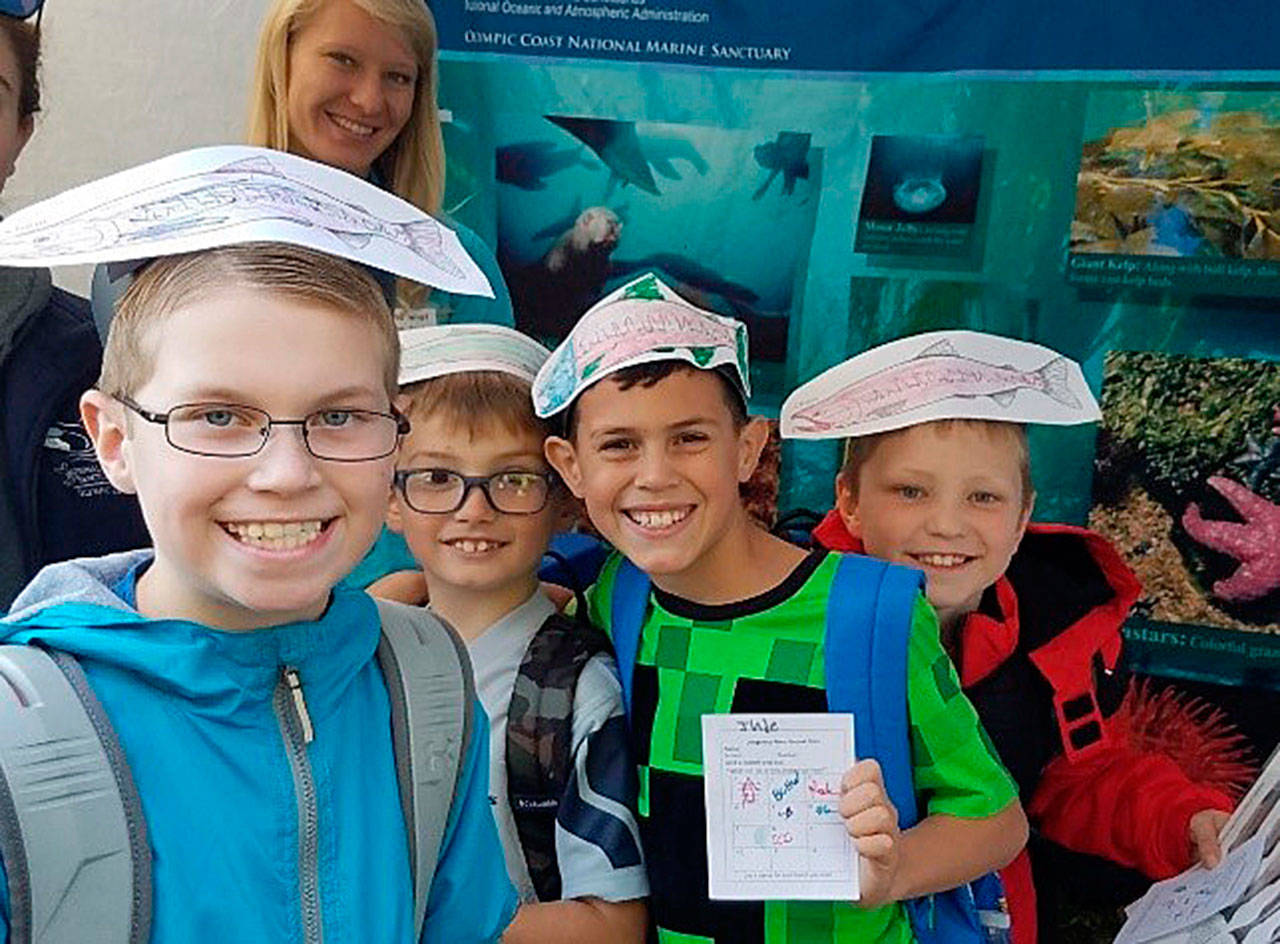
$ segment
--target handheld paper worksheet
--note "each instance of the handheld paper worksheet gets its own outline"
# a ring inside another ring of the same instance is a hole
[[[846,713],[823,714],[743,714],[703,715],[702,724],[710,899],[717,900],[856,900],[859,896],[857,854],[838,811],[841,778],[854,759],[853,715]]]

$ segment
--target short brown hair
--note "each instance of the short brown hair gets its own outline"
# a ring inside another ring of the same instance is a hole
[[[944,430],[962,426],[982,429],[991,436],[1007,435],[1012,439],[1018,451],[1021,494],[1021,505],[1024,512],[1029,507],[1034,495],[1030,466],[1030,453],[1025,425],[1011,422],[962,418],[953,418],[929,421],[928,425]],[[884,432],[849,438],[845,443],[842,468],[838,474],[840,479],[854,496],[858,491],[860,470],[884,441],[904,433],[905,428]]]
[[[7,39],[14,55],[18,73],[19,88],[15,90],[18,101],[18,120],[27,119],[40,110],[39,66],[41,41],[39,29],[33,24],[7,16],[0,16],[0,28]]]
[[[250,243],[164,257],[153,261],[140,271],[121,297],[107,339],[97,388],[112,396],[130,395],[146,382],[154,372],[157,350],[152,340],[154,329],[176,311],[216,292],[239,288],[256,290],[316,304],[366,321],[380,337],[385,351],[382,379],[390,397],[396,396],[400,347],[394,321],[379,286],[369,275],[354,263],[314,250],[281,243]]]
[[[407,416],[440,416],[452,427],[473,437],[501,428],[515,434],[528,432],[544,440],[554,429],[552,421],[539,419],[534,412],[529,383],[505,372],[480,370],[460,372],[422,380],[405,386],[401,392],[409,396]]]

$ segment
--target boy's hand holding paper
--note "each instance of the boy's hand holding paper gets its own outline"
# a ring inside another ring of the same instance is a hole
[[[897,813],[886,793],[881,770],[877,760],[866,759],[857,762],[846,771],[841,782],[840,815],[861,859],[859,871],[861,893],[858,900],[865,907],[875,907],[894,900],[893,887],[900,860],[901,838]]]

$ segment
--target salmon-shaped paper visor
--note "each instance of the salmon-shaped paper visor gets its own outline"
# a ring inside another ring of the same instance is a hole
[[[1095,422],[1102,416],[1078,363],[1038,344],[979,332],[953,330],[921,334],[880,345],[831,368],[793,391],[782,405],[780,428],[782,437],[801,439],[847,438],[888,431],[940,419],[971,419],[1067,425]]]
[[[428,325],[399,331],[401,347],[400,386],[446,375],[470,372],[498,372],[513,376],[531,385],[538,371],[550,355],[550,351],[538,342],[513,328],[489,324]]]
[[[14,267],[127,262],[250,242],[282,242],[324,252],[451,292],[494,297],[487,279],[462,246],[454,232],[413,205],[345,171],[284,152],[249,146],[214,146],[185,151],[87,183],[30,206],[0,221],[0,264]]]
[[[650,272],[615,290],[583,314],[570,333],[540,370],[533,386],[535,413],[544,418],[560,412],[592,384],[623,368],[655,361],[680,360],[700,369],[726,368],[726,374],[732,379],[745,400],[750,396],[747,329],[741,322],[700,309],[686,301]]]

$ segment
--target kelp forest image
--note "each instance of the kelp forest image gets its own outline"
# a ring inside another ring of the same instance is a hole
[[[1146,118],[1111,129],[1084,142],[1077,181],[1076,209],[1070,236],[1071,252],[1280,261],[1280,117],[1273,94],[1240,93],[1226,106],[1224,96],[1207,95],[1141,99]],[[1147,92],[1118,93],[1136,101]],[[1235,107],[1256,101],[1257,108]]]
[[[1280,631],[1280,363],[1234,358],[1200,358],[1138,352],[1112,352],[1106,357],[1102,393],[1103,418],[1097,446],[1091,526],[1111,539],[1140,578],[1145,591],[1134,613],[1156,621],[1275,633]]]

